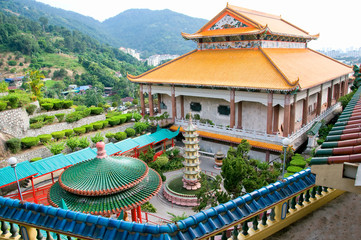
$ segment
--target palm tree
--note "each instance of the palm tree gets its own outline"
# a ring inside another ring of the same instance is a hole
[[[41,79],[45,78],[43,74],[42,74],[37,70],[33,70],[35,71],[31,71],[27,72],[27,80],[28,78],[27,84],[29,84],[29,87],[31,91],[38,99],[42,97],[42,88],[44,85]]]

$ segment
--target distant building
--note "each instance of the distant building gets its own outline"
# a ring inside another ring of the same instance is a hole
[[[148,63],[148,65],[153,66],[158,66],[162,61],[167,60],[171,60],[176,58],[180,56],[178,55],[172,55],[166,54],[164,55],[153,55],[146,59],[146,60]]]
[[[119,50],[123,51],[123,52],[128,54],[132,56],[138,60],[140,61],[141,60],[140,57],[140,53],[133,49],[129,48],[120,47]]]

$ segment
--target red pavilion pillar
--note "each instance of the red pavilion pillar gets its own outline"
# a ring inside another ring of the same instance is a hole
[[[330,108],[332,104],[332,87],[328,87],[327,92],[327,108]]]
[[[303,106],[302,121],[302,125],[306,125],[308,122],[307,117],[308,119],[308,112],[309,96],[309,90],[307,90],[307,94],[305,99],[303,99]]]
[[[36,194],[34,184],[34,180],[33,182],[34,177],[31,177],[32,189],[33,196],[34,202],[34,203],[38,203]]]
[[[238,129],[242,129],[242,101],[241,101],[237,103],[238,107],[238,122],[237,127]]]
[[[144,99],[143,88],[143,84],[140,84],[140,91],[139,96],[140,94],[141,109],[141,114],[144,118],[145,112],[145,104]]]
[[[276,105],[273,109],[273,132],[275,135],[278,131],[279,117],[279,110],[280,106],[278,105]]]
[[[184,97],[182,94],[180,97],[181,112],[181,119],[184,119]]]
[[[137,208],[137,212],[138,222],[141,223],[142,223],[141,207],[142,206],[138,206]]]
[[[151,90],[151,85],[149,84],[148,98],[149,106],[149,113],[150,117],[153,117],[154,115],[153,98]]]
[[[235,89],[231,89],[230,92],[230,128],[233,128],[235,125]]]
[[[134,209],[131,209],[131,214],[132,222],[137,222],[137,217],[136,208],[132,208]]]
[[[323,87],[321,83],[321,86],[319,94],[318,92],[317,99],[316,114],[316,116],[319,116],[321,112],[322,103]]]
[[[270,92],[268,94],[267,112],[267,126],[266,128],[267,134],[272,134],[272,126],[273,104],[273,94],[274,93]]]

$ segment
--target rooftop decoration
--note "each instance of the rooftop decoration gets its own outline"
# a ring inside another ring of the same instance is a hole
[[[143,161],[135,158],[127,157],[110,157],[106,155],[104,142],[99,142],[96,144],[97,150],[97,156],[93,159],[82,162],[72,166],[67,169],[60,175],[59,180],[51,188],[48,195],[48,200],[51,205],[57,207],[65,203],[69,210],[106,216],[113,214],[119,213],[123,210],[133,209],[150,200],[151,197],[157,194],[160,189],[162,182],[160,176],[154,170],[149,168]]]

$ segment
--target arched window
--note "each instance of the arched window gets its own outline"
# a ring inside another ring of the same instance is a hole
[[[190,108],[191,110],[196,112],[200,112],[202,108],[201,104],[197,102],[191,102],[190,104]]]
[[[230,107],[225,105],[219,105],[218,108],[218,113],[221,115],[226,115],[226,116],[230,115]]]

